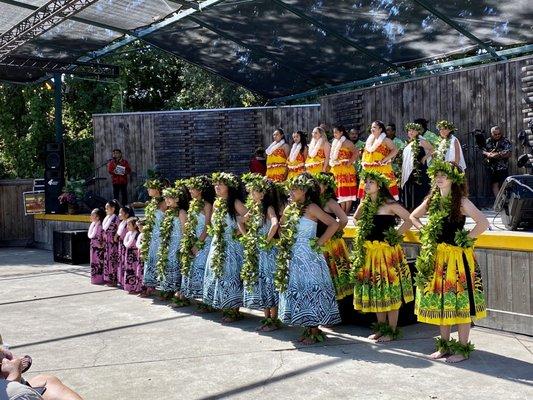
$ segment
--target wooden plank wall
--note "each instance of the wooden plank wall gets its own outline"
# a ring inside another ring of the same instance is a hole
[[[426,118],[430,123],[430,130],[436,132],[435,123],[442,118],[453,121],[458,128],[457,135],[463,145],[468,167],[468,174],[471,197],[477,204],[486,205],[493,200],[491,194],[486,171],[482,164],[482,156],[475,146],[474,136],[469,133],[476,129],[483,129],[489,134],[491,126],[500,125],[513,144],[513,155],[510,161],[510,174],[525,173],[516,167],[516,160],[523,150],[517,143],[517,133],[525,128],[522,112],[522,105],[524,98],[522,91],[522,69],[533,57],[529,56],[518,60],[474,67],[455,72],[357,90],[351,92],[325,96],[320,99],[322,119],[334,123],[349,120],[351,110],[345,106],[350,99],[354,102],[362,101],[362,113],[361,124],[366,128],[376,119],[396,124],[399,134],[405,138],[402,125],[417,118]]]
[[[26,245],[32,242],[33,238],[33,216],[25,216],[22,196],[22,192],[31,191],[33,187],[33,180],[20,180],[0,180],[0,246],[7,246]]]
[[[309,136],[314,127],[318,126],[322,122],[320,111],[321,106],[318,104],[311,104],[313,105],[301,106],[275,107],[267,107],[257,110],[260,123],[259,127],[262,133],[262,145],[266,148],[272,141],[272,133],[278,128],[282,128],[286,135],[286,140],[291,140],[292,133],[298,130],[301,130],[308,133],[308,142],[310,141]]]

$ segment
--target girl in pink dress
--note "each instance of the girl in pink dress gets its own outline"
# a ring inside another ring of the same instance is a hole
[[[104,271],[105,255],[104,240],[102,222],[105,217],[105,213],[103,209],[99,208],[96,208],[92,210],[90,218],[91,222],[88,233],[88,236],[90,240],[90,255],[91,277],[91,284],[100,284],[104,283],[103,273]]]
[[[140,262],[138,248],[136,247],[137,239],[139,232],[136,224],[138,220],[136,217],[131,217],[126,220],[127,228],[127,232],[123,241],[124,249],[125,247],[124,268],[124,290],[128,291],[129,294],[136,294],[141,292],[142,286],[142,281],[139,281],[137,274],[139,269]]]
[[[122,206],[120,210],[118,215],[120,222],[118,226],[116,237],[118,244],[119,258],[119,262],[117,270],[117,278],[118,284],[124,287],[124,279],[126,260],[126,248],[124,244],[124,239],[128,231],[127,226],[127,221],[129,218],[134,216],[134,212],[132,208],[128,206]]]
[[[117,233],[119,221],[118,214],[120,206],[116,200],[110,200],[105,207],[106,216],[104,219],[102,224],[105,243],[105,257],[104,272],[103,276],[105,285],[116,286],[117,282],[117,271],[119,263],[119,257],[118,242],[115,236]]]

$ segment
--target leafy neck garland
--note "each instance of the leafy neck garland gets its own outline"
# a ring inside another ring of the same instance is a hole
[[[446,138],[441,138],[436,151],[436,156],[435,158],[439,160],[445,161],[446,157],[447,154],[451,144],[451,140],[452,136],[451,135]]]
[[[148,258],[149,248],[154,227],[156,219],[156,212],[158,208],[159,204],[163,199],[160,197],[153,197],[149,202],[144,211],[145,215],[145,223],[143,229],[143,239],[140,251],[141,257],[145,262]]]
[[[411,148],[413,160],[413,175],[415,179],[415,183],[418,185],[422,184],[421,183],[422,172],[421,169],[421,164],[419,159],[420,147],[420,139],[418,134],[413,140],[412,143]]]
[[[289,276],[289,263],[292,256],[292,249],[296,240],[298,232],[298,224],[300,219],[304,213],[306,208],[309,204],[309,202],[301,203],[293,202],[288,205],[283,214],[283,222],[280,228],[280,237],[277,248],[278,252],[276,258],[275,285],[277,290],[282,294],[287,289]]]
[[[227,199],[225,199],[218,197],[215,201],[213,207],[212,221],[209,232],[213,239],[214,252],[212,258],[213,262],[211,267],[216,277],[219,278],[223,275],[226,256],[226,247],[227,245],[225,237],[226,222],[226,218],[228,211]]]
[[[189,205],[188,216],[184,229],[183,235],[180,247],[180,255],[181,273],[185,276],[189,276],[191,267],[194,257],[192,251],[195,246],[199,249],[203,248],[204,243],[197,238],[196,231],[198,224],[198,218],[205,205],[205,201],[202,199],[192,199]]]
[[[434,271],[437,243],[437,239],[441,233],[445,219],[449,216],[452,208],[451,196],[442,197],[440,191],[436,190],[431,199],[428,213],[429,215],[427,224],[421,229],[420,234],[421,249],[415,265],[418,272],[415,277],[415,283],[420,290],[424,290],[425,287],[430,280]]]
[[[167,209],[161,225],[161,231],[160,235],[161,239],[156,265],[157,276],[160,281],[164,280],[164,276],[166,271],[169,255],[169,249],[173,230],[174,220],[178,216],[179,212],[179,207]]]
[[[364,244],[374,225],[374,217],[377,213],[378,210],[385,200],[380,195],[374,202],[368,194],[363,200],[361,217],[357,222],[357,229],[352,248],[356,250],[351,253],[352,271],[352,277],[354,278],[363,266],[365,261],[366,251]]]
[[[241,238],[244,249],[244,260],[241,271],[241,278],[243,281],[244,286],[250,293],[257,283],[259,274],[259,267],[258,246],[261,241],[260,229],[264,222],[262,204],[255,201],[249,196],[246,202],[246,208],[248,209],[249,217],[248,221],[246,223],[246,232]]]

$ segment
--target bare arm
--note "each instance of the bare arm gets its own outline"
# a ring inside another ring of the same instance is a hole
[[[346,147],[351,151],[352,155],[348,162],[350,165],[354,163],[358,158],[358,150],[351,141],[345,141]]]
[[[272,240],[272,239],[276,233],[279,227],[279,223],[278,218],[273,208],[274,207],[269,207],[267,211],[267,216],[270,220],[271,226],[268,233],[267,234],[267,239],[268,241]]]
[[[361,201],[356,210],[353,217],[356,220],[360,219],[362,212],[362,201]]]
[[[398,234],[402,235],[407,231],[408,231],[413,224],[411,220],[410,219],[410,215],[408,211],[401,205],[399,203],[395,202],[395,203],[390,204],[390,208],[393,213],[402,219],[403,223],[401,225],[397,230]]]
[[[337,230],[341,231],[344,229],[348,222],[348,218],[346,214],[342,209],[339,204],[335,201],[330,199],[327,204],[327,209],[330,211],[334,213],[338,220],[339,225],[339,229]]]
[[[338,229],[339,223],[325,212],[321,208],[315,204],[310,204],[308,207],[307,212],[320,221],[327,225],[327,228],[323,235],[317,240],[317,244],[320,246],[324,245],[335,233]]]
[[[203,209],[205,217],[205,225],[203,230],[199,237],[200,242],[201,241],[205,241],[208,235],[207,230],[211,222],[212,209],[212,205],[211,204],[206,202]]]
[[[187,212],[185,210],[181,209],[179,212],[179,219],[182,227],[184,228],[187,221]]]
[[[241,201],[237,199],[236,201],[235,199],[235,207],[236,211],[239,216],[243,216],[247,214],[248,210],[247,209]]]
[[[327,172],[329,169],[330,151],[330,144],[327,142],[326,141],[323,145],[323,147],[325,155],[325,159],[322,172]]]
[[[434,153],[434,149],[432,145],[426,140],[421,140],[420,143],[423,148],[424,148],[426,155],[422,158],[421,163],[423,164],[427,159],[429,157]]]
[[[388,149],[389,147],[390,152],[386,157],[381,160],[380,164],[385,164],[395,158],[398,153],[398,149],[394,143],[393,141],[388,138],[384,138],[383,143]]]
[[[459,165],[460,159],[461,149],[460,144],[458,139],[456,138],[455,142],[454,140],[455,151],[455,155],[454,162],[458,165]]]
[[[412,223],[415,227],[416,228],[420,230],[424,225],[421,223],[420,218],[426,214],[427,213],[428,205],[428,199],[426,199],[411,213],[409,217]]]
[[[467,198],[462,198],[461,210],[464,215],[471,217],[476,223],[473,229],[469,232],[468,237],[475,239],[489,228],[490,224],[488,220],[482,212]]]

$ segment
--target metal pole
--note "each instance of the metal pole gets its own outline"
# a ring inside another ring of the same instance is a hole
[[[54,83],[54,87],[55,109],[55,137],[57,143],[63,143],[63,135],[62,112],[62,76],[60,73],[56,73],[53,75]]]

